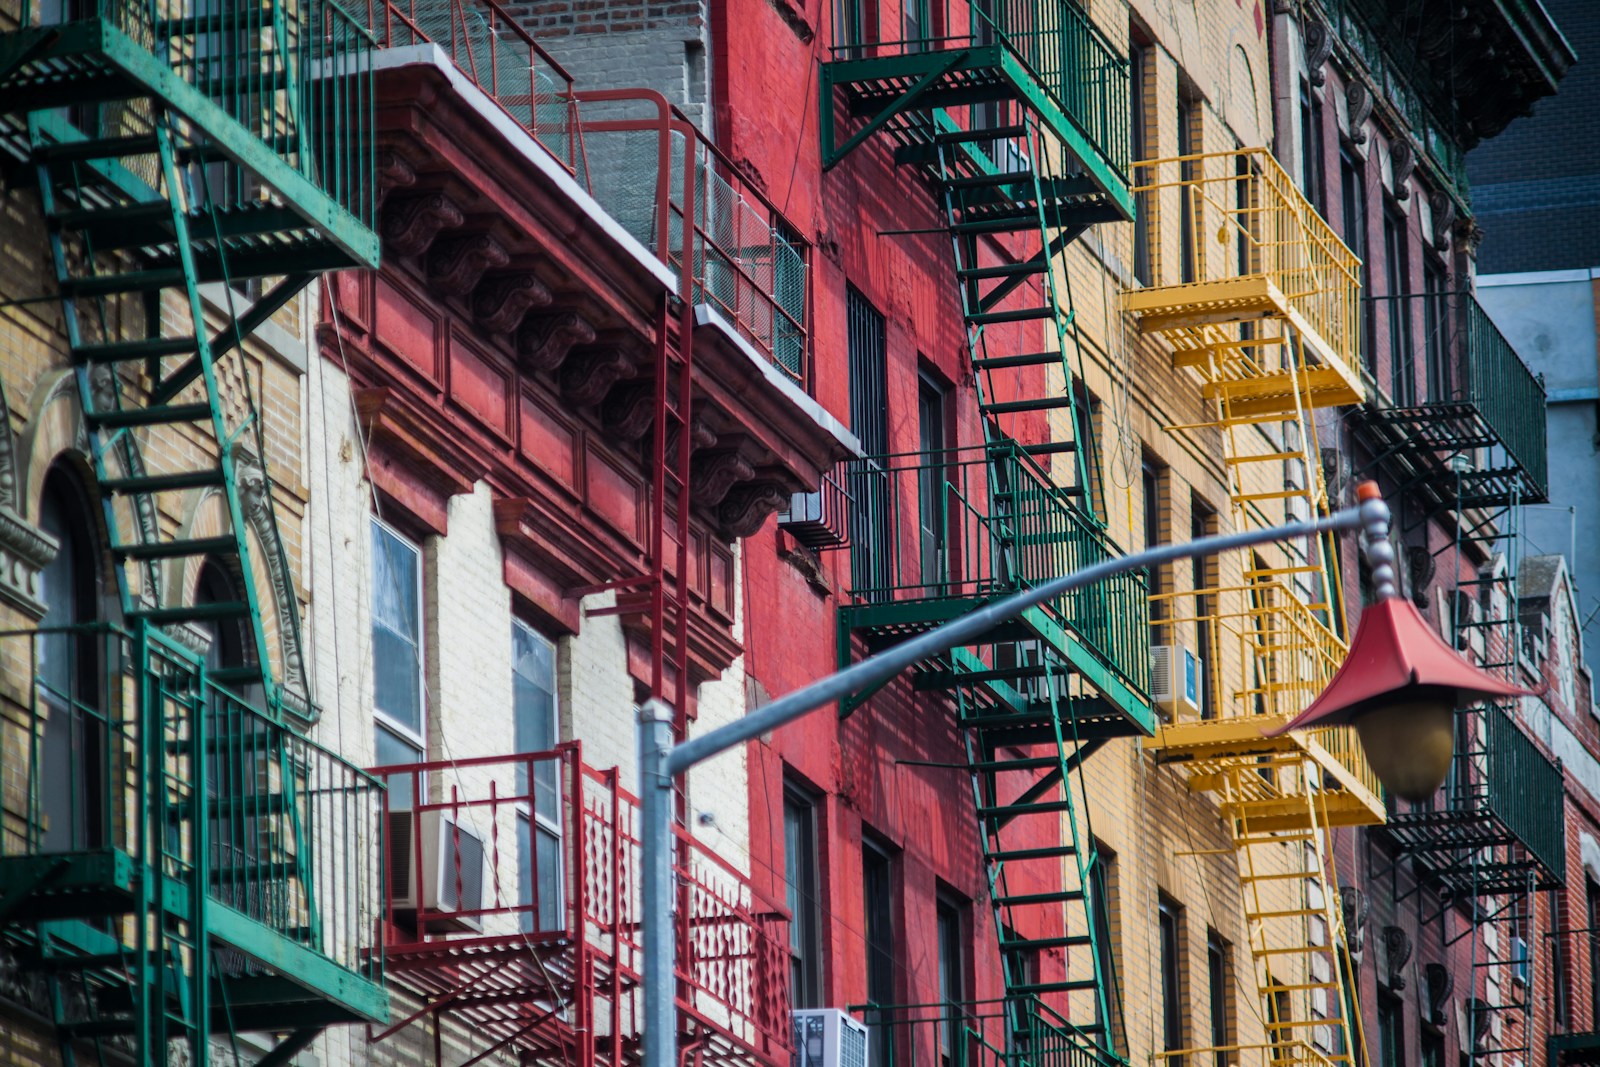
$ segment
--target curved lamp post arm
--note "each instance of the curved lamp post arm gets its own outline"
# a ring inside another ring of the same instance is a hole
[[[639,708],[638,730],[639,784],[643,824],[641,830],[641,919],[644,1067],[676,1067],[676,1002],[675,947],[671,919],[674,905],[671,836],[671,781],[697,764],[861,690],[882,683],[916,663],[973,641],[1032,607],[1126,571],[1334,531],[1362,530],[1371,543],[1387,537],[1390,513],[1383,499],[1373,496],[1357,505],[1318,519],[1164,545],[1094,564],[997,600],[790,693],[736,721],[675,745],[671,739],[672,709],[655,698]]]

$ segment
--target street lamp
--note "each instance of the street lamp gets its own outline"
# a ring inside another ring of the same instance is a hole
[[[674,745],[671,734],[672,709],[658,699],[647,701],[639,710],[638,752],[641,805],[641,913],[644,1067],[675,1067],[675,948],[671,920],[674,904],[672,854],[672,781],[696,764],[859,691],[879,685],[914,664],[975,640],[1030,608],[1124,572],[1241,548],[1314,536],[1325,532],[1360,530],[1383,600],[1365,611],[1350,658],[1331,684],[1350,697],[1328,702],[1326,693],[1287,728],[1354,720],[1365,745],[1384,748],[1372,764],[1385,783],[1407,797],[1416,783],[1405,771],[1415,735],[1422,734],[1437,749],[1441,707],[1462,694],[1516,692],[1472,668],[1434,637],[1451,662],[1432,652],[1422,637],[1431,635],[1411,604],[1396,599],[1392,548],[1387,541],[1391,513],[1372,482],[1358,488],[1359,505],[1319,519],[1153,547],[1132,555],[1106,560],[997,600],[788,694],[734,722]],[[1364,661],[1412,664],[1422,648],[1428,671],[1386,672],[1387,686],[1374,686],[1365,674],[1374,668],[1349,669],[1359,649]],[[1436,751],[1427,759],[1430,777],[1438,765]],[[1405,618],[1414,619],[1419,636],[1405,630]]]
[[[1410,600],[1398,595],[1394,548],[1387,539],[1387,519],[1381,534],[1369,526],[1363,547],[1371,568],[1376,601],[1364,609],[1346,658],[1324,691],[1298,716],[1271,734],[1313,727],[1354,724],[1368,760],[1386,789],[1408,800],[1419,801],[1430,798],[1445,780],[1454,751],[1455,709],[1481,699],[1527,695],[1527,691],[1472,666],[1430,628]],[[1363,501],[1379,499],[1376,484],[1368,482],[1358,487],[1358,497]]]

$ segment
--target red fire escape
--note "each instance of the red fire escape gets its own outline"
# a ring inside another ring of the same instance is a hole
[[[391,1025],[371,1033],[373,1042],[429,1035],[437,1062],[469,1064],[511,1051],[524,1063],[622,1066],[640,1058],[638,799],[620,786],[618,772],[585,766],[578,742],[551,751],[376,768],[389,787],[384,814],[387,899],[384,924],[388,984],[399,994]],[[432,40],[449,52],[456,68],[556,157],[569,175],[672,274],[676,291],[662,295],[655,309],[649,427],[642,451],[650,486],[642,568],[568,594],[615,593],[613,605],[585,610],[585,616],[618,615],[626,629],[648,640],[648,664],[632,668],[675,712],[681,737],[690,713],[693,633],[706,563],[696,556],[707,535],[690,514],[704,502],[705,390],[720,385],[695,379],[695,333],[711,319],[728,339],[792,384],[804,377],[807,255],[779,215],[685,117],[656,94],[638,90],[575,92],[570,79],[492,0],[451,0],[449,27],[431,25],[419,6],[393,3],[375,13],[374,31],[391,48]],[[789,1061],[787,913],[755,892],[749,878],[682,827],[682,793],[677,838],[680,1042],[686,1063],[780,1067]],[[742,512],[724,507],[715,522],[724,538],[744,535]],[[627,729],[622,713],[631,694],[619,694],[617,729]],[[650,176],[620,190],[615,184],[641,172]]]

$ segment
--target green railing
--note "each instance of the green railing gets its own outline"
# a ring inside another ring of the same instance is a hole
[[[1018,996],[988,1001],[911,1005],[856,1005],[847,1009],[869,1028],[869,1062],[875,1067],[1114,1067],[1127,1062],[1099,1048],[1093,1038],[1034,996]]]
[[[1130,155],[1128,62],[1073,0],[943,0],[939,2],[908,0],[903,13],[899,7],[872,5],[879,23],[847,27],[843,38],[834,42],[833,59],[879,58],[1002,44],[1015,55],[1047,97],[1098,149],[1107,164],[1126,182]]]
[[[1558,881],[1565,879],[1566,859],[1563,774],[1559,765],[1545,756],[1507,713],[1491,706],[1483,713],[1487,716],[1485,770],[1487,807]]]
[[[1124,553],[1013,441],[963,449],[871,457],[849,463],[844,474],[850,502],[851,594],[863,600],[877,603],[998,597]],[[1142,571],[1118,576],[1046,603],[1043,610],[1140,693],[1149,691],[1149,622],[1146,578]]]
[[[191,883],[203,873],[208,899],[364,978],[381,981],[379,816],[383,785],[359,768],[283,725],[240,695],[208,681],[202,662],[151,626],[128,630],[103,624],[0,633],[0,681],[23,713],[0,724],[6,753],[25,754],[26,760],[7,774],[7,798],[20,800],[21,821],[8,821],[0,838],[0,882],[6,857],[118,852],[132,858],[136,870],[161,870],[168,879]]]
[[[1376,331],[1387,340],[1391,365],[1388,385],[1394,405],[1400,408],[1470,404],[1534,491],[1542,498],[1548,487],[1546,391],[1541,377],[1531,371],[1471,293],[1448,292],[1372,298],[1376,310],[1389,328]]]
[[[206,0],[166,12],[157,6],[132,0],[100,0],[92,9],[75,9],[74,19],[98,18],[113,26],[259,141],[263,152],[285,164],[319,188],[368,229],[373,221],[373,38],[335,0],[271,0]],[[217,206],[254,204],[261,201],[260,187],[247,180],[222,180],[220,168],[207,170],[208,197]],[[118,134],[146,118],[135,111],[120,115]],[[112,118],[111,110],[92,112],[95,122]],[[191,114],[190,132],[200,133]]]

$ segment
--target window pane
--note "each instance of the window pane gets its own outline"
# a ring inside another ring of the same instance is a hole
[[[374,668],[374,699],[376,708],[420,736],[423,731],[419,589],[420,553],[416,548],[374,521],[372,525],[372,648]]]
[[[376,761],[378,766],[402,765],[423,762],[422,748],[380,724],[376,729]],[[389,779],[388,790],[390,810],[406,810],[412,807],[415,798],[411,776],[394,775]]]
[[[518,816],[518,904],[524,906],[537,903],[537,907],[521,915],[522,932],[544,932],[562,929],[562,899],[560,838],[541,826],[535,826],[527,816]]]
[[[513,715],[516,750],[523,753],[552,751],[559,740],[558,733],[554,644],[521,622],[513,619],[512,640],[514,663],[513,692]],[[534,769],[534,802],[539,815],[552,821],[559,820],[559,772],[555,761],[542,761]],[[518,792],[527,792],[526,770],[518,769]]]

